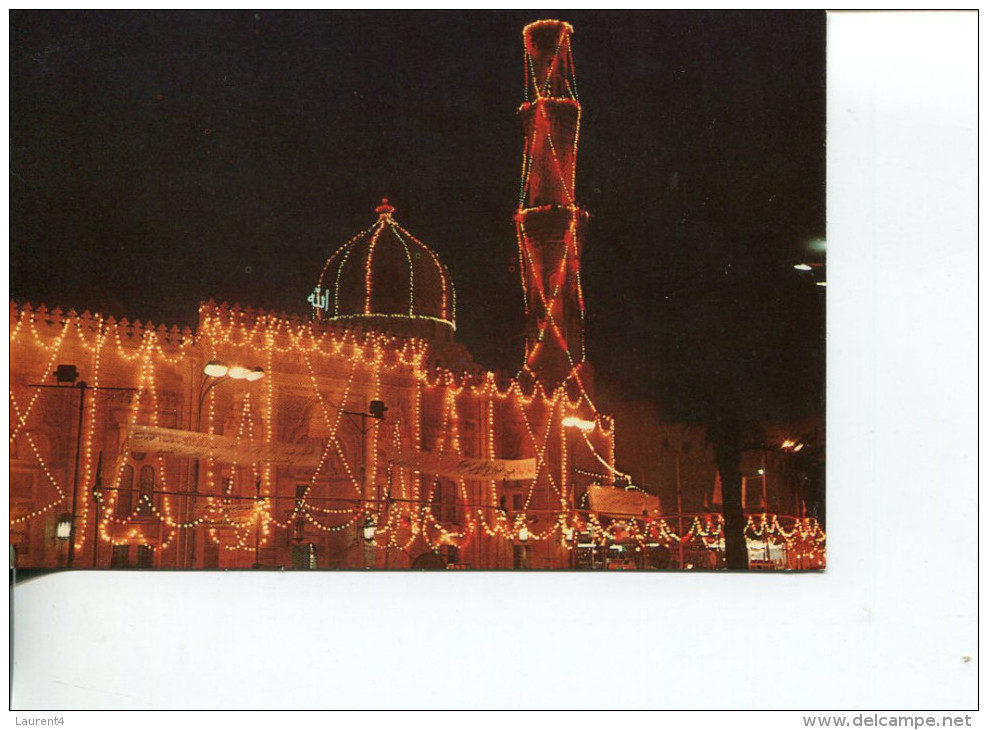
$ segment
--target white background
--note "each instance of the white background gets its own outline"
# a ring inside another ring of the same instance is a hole
[[[622,572],[611,574],[382,574],[65,573],[26,583],[12,592],[12,714],[22,719],[69,709],[625,708],[885,711],[974,710],[977,706],[978,487],[977,208],[978,16],[969,13],[836,13],[829,18],[828,141],[828,571],[813,575],[703,575]],[[70,715],[67,726],[129,726],[131,715]],[[798,715],[759,715],[758,726],[803,727]],[[219,715],[185,715],[175,721],[226,725]],[[597,724],[603,717],[584,716],[573,722]]]

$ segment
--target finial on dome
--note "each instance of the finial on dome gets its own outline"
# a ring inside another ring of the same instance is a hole
[[[389,205],[387,198],[382,198],[381,204],[374,210],[383,217],[389,217],[395,210],[393,206]]]

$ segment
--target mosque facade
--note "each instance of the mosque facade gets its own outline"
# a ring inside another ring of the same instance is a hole
[[[715,553],[723,537],[715,516],[672,527],[662,516],[658,498],[641,491],[616,465],[614,419],[594,406],[593,371],[585,355],[581,255],[589,219],[575,195],[581,113],[572,61],[572,26],[555,20],[524,27],[525,97],[518,111],[524,133],[519,198],[514,217],[525,315],[525,355],[514,375],[485,370],[456,339],[456,284],[437,253],[402,226],[394,205],[382,199],[365,229],[331,253],[313,283],[305,316],[275,313],[210,301],[201,305],[195,330],[10,302],[10,541],[18,566],[28,568],[329,569],[662,567],[662,555],[691,539],[694,551]],[[822,533],[804,524],[785,529],[764,517],[752,527],[798,540],[804,557],[822,549]]]

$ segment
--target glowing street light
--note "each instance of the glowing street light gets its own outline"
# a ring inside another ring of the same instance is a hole
[[[822,278],[825,265],[821,263],[810,263],[802,262],[797,264],[792,267],[796,270],[804,272],[815,272],[816,270],[820,270],[820,275]],[[815,285],[826,287],[826,281],[815,281]],[[813,278],[818,278],[815,273]]]
[[[73,520],[72,514],[64,513],[58,519],[56,526],[56,535],[57,539],[64,542],[68,540],[71,536]]]
[[[596,425],[594,421],[585,420],[575,416],[567,416],[562,421],[562,425],[567,428],[576,428],[585,433],[593,431]]]
[[[202,408],[206,395],[218,384],[229,379],[238,380],[245,380],[249,382],[254,382],[264,377],[264,370],[260,367],[249,368],[239,365],[229,366],[221,361],[211,359],[202,369],[206,377],[200,386],[198,398],[198,412],[196,430],[200,430]]]
[[[363,527],[363,537],[366,543],[373,543],[376,533],[376,523],[374,517],[371,515],[367,515]]]
[[[251,382],[256,381],[264,377],[264,370],[260,367],[249,368],[239,365],[229,366],[222,362],[217,360],[211,360],[203,367],[203,372],[207,377],[220,379],[225,378],[244,380]]]
[[[203,370],[206,376],[219,378],[227,375],[229,369],[228,366],[221,362],[214,360],[207,362]]]

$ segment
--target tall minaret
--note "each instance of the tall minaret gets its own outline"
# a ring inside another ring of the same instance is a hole
[[[525,362],[523,369],[550,390],[570,379],[580,380],[580,367],[584,361],[584,310],[580,276],[580,256],[588,215],[576,202],[575,191],[576,162],[581,110],[577,94],[570,40],[573,29],[567,22],[544,20],[527,25],[523,31],[525,58],[525,101],[519,109],[525,133],[519,206],[515,216],[518,237],[520,268],[526,308]]]

